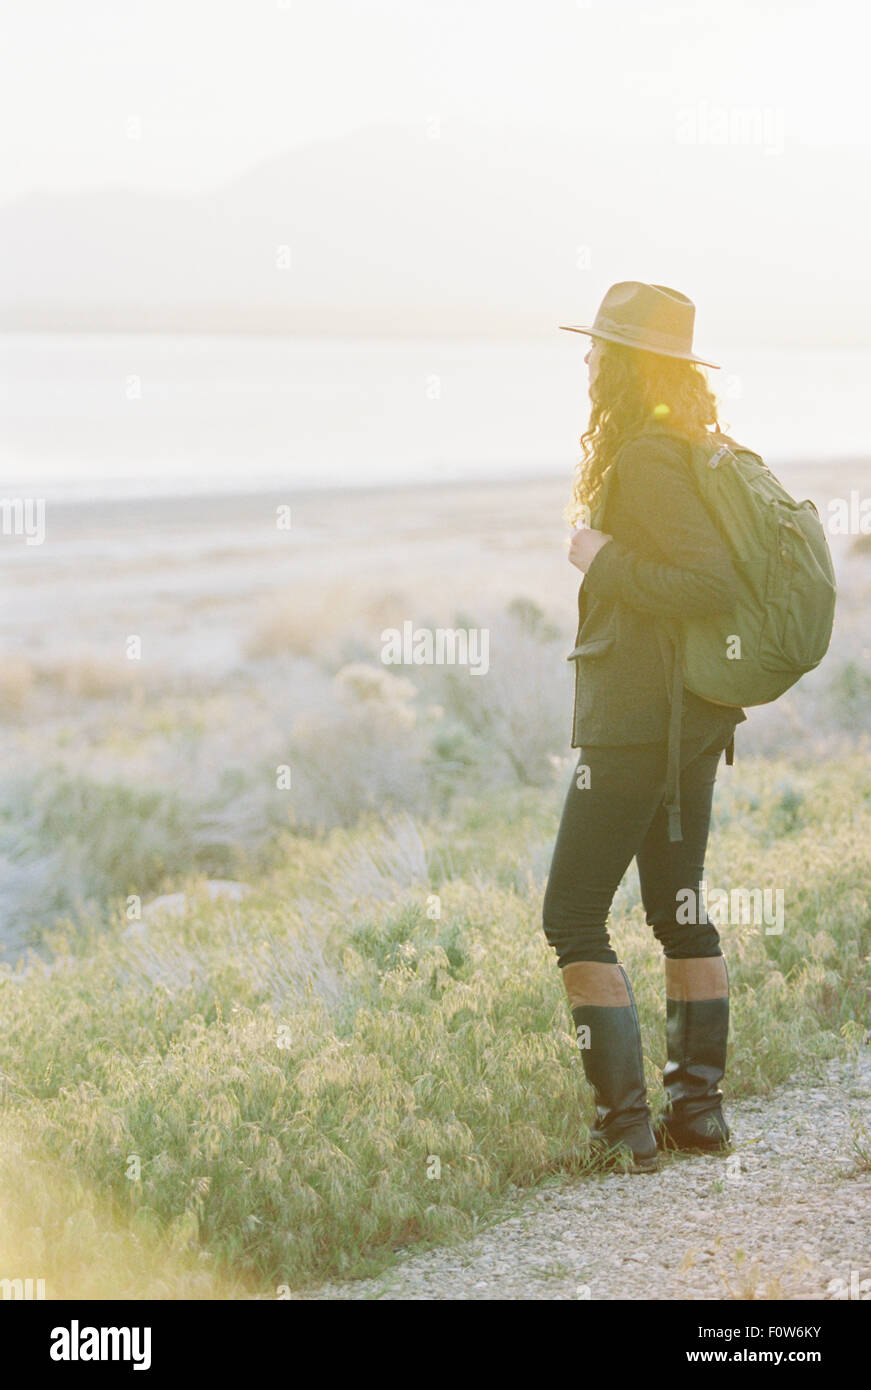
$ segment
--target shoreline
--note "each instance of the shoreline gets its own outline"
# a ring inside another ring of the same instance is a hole
[[[0,612],[0,637],[8,655],[62,661],[73,653],[123,662],[124,644],[129,633],[141,633],[150,660],[216,672],[244,660],[251,632],[275,610],[319,613],[330,628],[368,596],[386,597],[399,618],[447,619],[456,611],[492,612],[519,597],[532,599],[569,631],[574,622],[578,575],[567,566],[566,551],[570,529],[563,512],[570,498],[571,470],[509,479],[478,478],[410,481],[344,487],[286,488],[49,503],[44,544],[27,546],[24,537],[10,536],[0,550],[0,580],[8,597]],[[828,498],[847,495],[871,473],[869,459],[852,459],[828,466],[813,462],[774,471],[797,496],[813,495],[825,519]],[[833,555],[838,566],[855,537],[830,536]],[[291,526],[279,528],[277,507],[290,506]]]
[[[512,472],[499,476],[489,473],[465,476],[428,477],[417,479],[385,479],[372,482],[318,483],[270,481],[258,486],[241,486],[190,488],[179,491],[138,491],[127,494],[92,493],[85,496],[45,496],[45,506],[53,511],[80,512],[85,509],[116,511],[133,507],[155,507],[238,504],[243,506],[260,502],[266,496],[286,501],[344,496],[361,498],[380,497],[394,493],[417,493],[430,491],[519,488],[564,483],[569,491],[575,464],[570,463],[563,468],[544,469],[538,472]],[[871,455],[852,453],[822,458],[812,455],[768,465],[787,487],[808,486],[810,479],[819,484],[821,475],[828,471],[842,479],[852,477],[854,487],[871,480]],[[38,484],[11,483],[8,491],[0,490],[0,500],[39,495],[49,491]]]
[[[288,501],[351,496],[359,498],[380,497],[397,492],[404,493],[485,488],[533,487],[564,482],[570,488],[572,469],[495,477],[491,475],[374,482],[370,484],[352,483],[343,484],[293,483],[286,486],[277,481],[258,487],[192,490],[180,492],[153,492],[114,496],[101,494],[79,497],[46,498],[46,506],[54,510],[79,511],[84,508],[121,510],[133,506],[166,506],[178,504],[192,505],[202,503],[214,505],[260,503],[264,497]],[[31,493],[37,493],[39,488],[31,488]]]

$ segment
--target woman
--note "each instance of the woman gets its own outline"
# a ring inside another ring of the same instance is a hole
[[[628,1148],[634,1171],[654,1171],[659,1147],[721,1152],[730,1139],[721,1105],[728,1027],[728,980],[719,938],[699,901],[714,784],[721,753],[731,747],[735,726],[746,717],[741,709],[712,704],[682,689],[672,637],[681,619],[728,611],[735,602],[737,578],[725,540],[699,498],[687,459],[690,442],[721,439],[714,398],[692,344],[695,307],[685,295],[663,286],[622,281],[607,292],[593,326],[568,329],[588,334],[591,412],[569,512],[574,523],[590,520],[572,536],[569,559],[583,573],[574,659],[576,678],[572,747],[582,750],[558,833],[543,908],[544,932],[557,957],[598,1113],[591,1140],[604,1157]],[[647,1102],[638,1018],[629,981],[609,940],[606,921],[615,891],[633,857],[637,859],[645,917],[664,951],[667,1009],[666,1113],[655,1135]],[[700,910],[686,913],[688,888]]]

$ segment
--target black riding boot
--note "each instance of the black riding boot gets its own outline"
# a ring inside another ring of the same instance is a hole
[[[666,959],[667,1027],[667,1062],[663,1075],[668,1107],[657,1129],[657,1139],[662,1147],[698,1152],[723,1151],[729,1144],[730,1132],[721,1108],[722,1094],[719,1088],[725,1069],[729,1017],[728,976],[723,956],[684,959]]]
[[[576,962],[563,967],[562,973],[581,1053],[585,1075],[594,1090],[598,1120],[590,1135],[593,1148],[609,1160],[628,1150],[633,1162],[630,1171],[649,1172],[658,1168],[657,1146],[647,1104],[638,1016],[628,979],[621,965],[592,962]]]

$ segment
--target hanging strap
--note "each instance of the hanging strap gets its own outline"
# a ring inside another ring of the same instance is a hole
[[[725,750],[725,762],[727,766],[734,766],[734,733],[733,733]]]
[[[683,669],[680,628],[675,625],[672,629],[672,640],[670,644],[661,627],[656,627],[663,657],[666,676],[671,672],[671,688],[667,754],[667,768],[664,800],[668,821],[668,833],[670,842],[682,842],[680,807],[680,766],[683,701]]]

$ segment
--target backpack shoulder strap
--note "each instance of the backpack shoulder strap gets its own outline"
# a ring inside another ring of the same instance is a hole
[[[680,764],[683,708],[683,670],[682,633],[678,624],[669,624],[669,635],[659,621],[655,626],[667,679],[670,675],[671,686],[667,748],[667,767],[664,800],[668,821],[669,842],[680,842],[682,838],[680,807]]]

